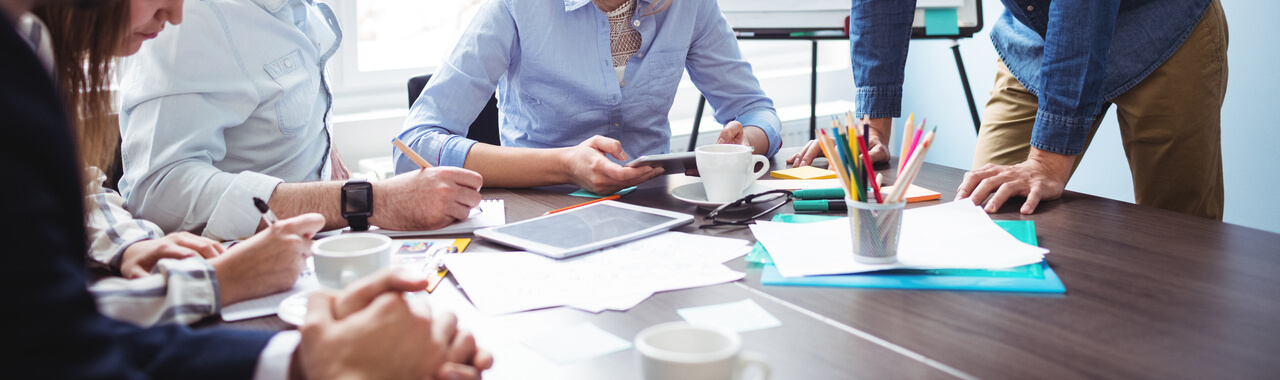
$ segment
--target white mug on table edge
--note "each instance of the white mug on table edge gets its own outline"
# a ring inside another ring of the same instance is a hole
[[[753,148],[745,145],[727,144],[702,145],[694,150],[698,168],[708,201],[725,203],[734,201],[743,196],[742,192],[769,170],[769,163],[767,157],[752,154]],[[757,165],[762,167],[758,170],[754,170]]]
[[[326,288],[341,289],[358,280],[389,267],[391,255],[396,246],[390,237],[373,233],[351,233],[337,235],[317,240],[312,246],[315,273],[320,284]]]
[[[753,352],[743,352],[741,336],[733,330],[722,326],[695,325],[682,321],[665,323],[646,328],[637,334],[634,344],[640,356],[642,372],[646,380],[742,380],[748,368],[758,368],[759,380],[765,380],[770,377],[771,369],[763,356]]]

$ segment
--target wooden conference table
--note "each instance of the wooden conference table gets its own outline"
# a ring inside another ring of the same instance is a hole
[[[1057,297],[1000,293],[761,286],[759,265],[735,260],[726,265],[747,273],[744,281],[657,294],[628,311],[593,314],[566,307],[495,316],[479,315],[451,279],[429,296],[433,306],[457,313],[463,326],[474,330],[481,344],[496,354],[496,366],[484,375],[490,379],[640,379],[639,361],[633,349],[559,366],[521,344],[523,340],[588,321],[628,341],[647,326],[681,319],[674,310],[751,299],[783,322],[781,327],[742,333],[746,349],[767,355],[776,379],[925,378],[1272,378],[1280,376],[1280,235],[1067,191],[1061,200],[1042,203],[1034,215],[1021,216],[1017,204],[1008,205],[992,218],[1035,220],[1039,244],[1051,251],[1046,260],[1064,282],[1068,293]],[[484,189],[484,197],[505,199],[508,222],[537,217],[547,210],[579,203],[584,199],[565,195],[577,188],[558,186],[532,189]],[[705,216],[706,212],[669,196],[670,189],[694,181],[680,174],[649,181],[620,201]],[[944,201],[953,198],[964,171],[928,164],[916,184],[942,192]],[[697,229],[698,222],[679,231],[754,240],[748,228]],[[220,325],[260,329],[290,329],[275,316]],[[467,251],[510,250],[479,239]],[[940,203],[932,201],[909,205],[917,207]],[[792,213],[789,205],[778,212]]]

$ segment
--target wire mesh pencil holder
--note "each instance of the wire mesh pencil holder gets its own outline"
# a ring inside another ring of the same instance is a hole
[[[905,202],[889,204],[871,203],[856,201],[850,198],[845,199],[848,211],[855,260],[864,264],[885,264],[895,262],[897,258],[897,251]]]

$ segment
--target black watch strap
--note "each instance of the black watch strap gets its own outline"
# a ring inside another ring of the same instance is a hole
[[[363,215],[351,215],[346,217],[349,225],[352,231],[366,231],[369,227],[368,218]]]

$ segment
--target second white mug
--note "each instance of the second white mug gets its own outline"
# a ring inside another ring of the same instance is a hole
[[[752,154],[752,147],[743,145],[729,144],[715,144],[696,147],[695,154],[697,165],[708,201],[713,202],[725,203],[733,201],[743,196],[742,192],[751,185],[769,169],[769,164],[766,157]],[[761,166],[760,170],[755,170],[755,166]]]
[[[741,338],[738,333],[725,327],[694,325],[684,322],[670,322],[647,328],[638,333],[634,343],[640,358],[645,380],[742,380],[748,369],[757,367],[760,380],[769,379],[771,370],[763,356],[752,352],[743,352]]]

